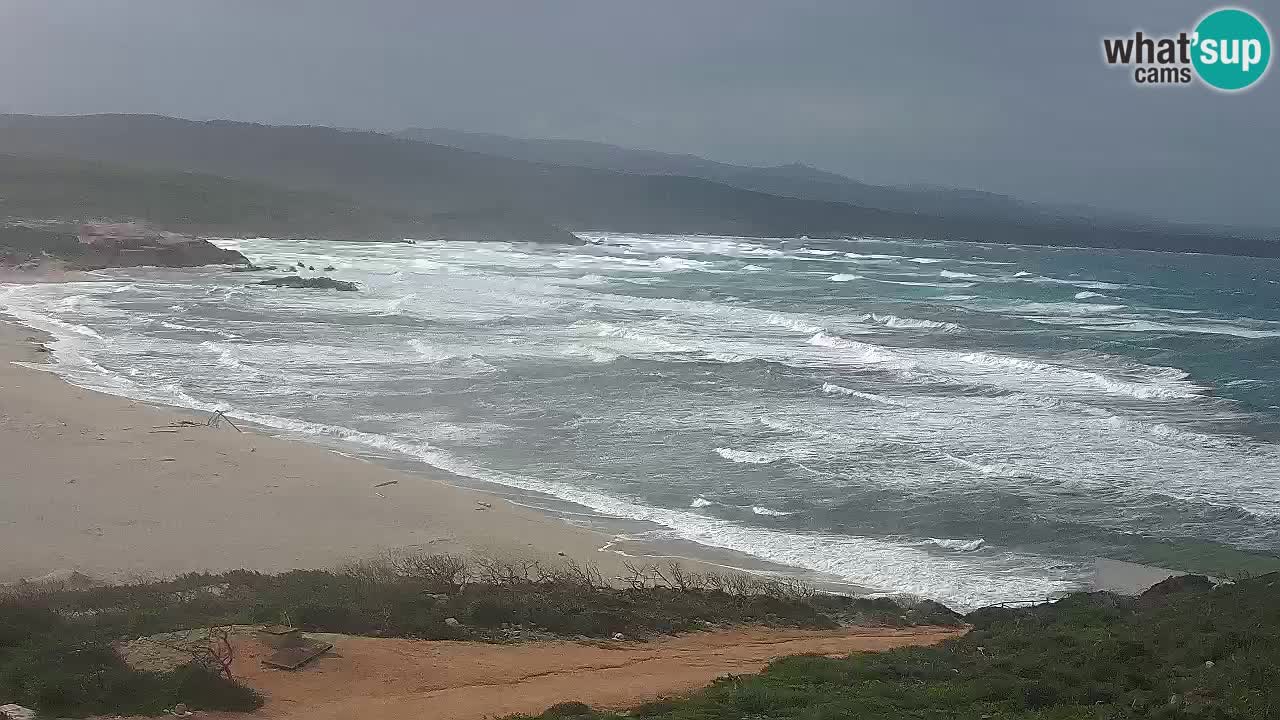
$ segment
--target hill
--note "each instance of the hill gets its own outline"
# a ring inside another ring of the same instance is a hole
[[[1158,228],[1126,227],[1076,220],[1017,222],[995,219],[945,217],[856,206],[847,203],[778,196],[695,177],[635,174],[517,160],[373,133],[314,127],[279,127],[222,121],[198,122],[154,116],[107,115],[72,117],[7,116],[0,116],[0,152],[58,154],[158,170],[195,172],[269,184],[293,190],[338,195],[365,206],[394,209],[416,216],[446,219],[463,228],[495,222],[505,227],[596,229],[635,232],[731,234],[772,237],[861,235],[1271,256],[1280,255],[1280,245],[1254,238]]]
[[[190,172],[141,170],[108,163],[47,156],[0,155],[0,215],[12,218],[64,220],[77,223],[92,220],[145,220],[174,230],[216,234],[248,234],[371,239],[444,236],[460,239],[512,239],[573,240],[573,236],[534,220],[506,218],[493,214],[471,218],[448,215],[416,215],[407,211],[373,208],[337,194],[284,189],[263,183]]]
[[[939,187],[874,185],[799,163],[758,167],[722,163],[691,155],[628,148],[600,142],[564,139],[533,139],[446,129],[411,128],[395,133],[397,137],[538,163],[575,166],[632,174],[685,176],[709,180],[744,189],[781,196],[843,203],[869,208],[917,214],[1030,222],[1064,219],[1090,220],[1117,223],[1147,223],[1151,221],[1080,205],[1033,204],[1007,195],[977,190]]]

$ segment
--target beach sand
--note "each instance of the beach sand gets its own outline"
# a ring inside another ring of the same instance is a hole
[[[313,445],[228,426],[206,427],[207,414],[154,406],[71,386],[50,372],[13,364],[47,362],[50,356],[38,349],[48,338],[23,326],[0,321],[0,583],[80,572],[99,582],[168,576],[184,572],[244,568],[265,571],[328,567],[391,549],[414,548],[556,562],[569,558],[597,563],[608,578],[622,573],[621,556],[599,550],[611,538],[484,493],[452,486],[422,474],[399,471]],[[197,425],[173,428],[184,420]]]
[[[186,572],[244,568],[265,571],[328,567],[402,548],[557,563],[570,559],[597,564],[607,580],[629,575],[616,549],[624,546],[639,564],[675,556],[695,570],[722,570],[727,566],[759,571],[788,570],[742,554],[674,543],[618,542],[613,535],[568,524],[558,517],[508,502],[499,496],[450,484],[425,472],[399,470],[308,443],[248,429],[242,433],[227,425],[206,427],[207,414],[139,402],[72,386],[51,372],[37,368],[51,359],[41,348],[48,338],[38,331],[0,319],[0,584],[82,574],[99,583],[167,577]],[[1099,560],[1093,587],[1134,594],[1176,572],[1159,568]],[[810,577],[821,589],[860,593],[874,590]]]

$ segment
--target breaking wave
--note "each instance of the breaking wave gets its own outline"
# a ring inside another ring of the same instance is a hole
[[[782,456],[768,453],[743,450],[737,450],[721,447],[716,447],[715,452],[723,458],[732,462],[747,464],[768,464],[776,462],[782,459]]]

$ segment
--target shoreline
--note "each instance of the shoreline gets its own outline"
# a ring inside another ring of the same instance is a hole
[[[682,542],[625,537],[642,522],[595,515],[558,498],[453,476],[445,471],[337,449],[336,445],[235,421],[248,432],[206,427],[207,413],[80,388],[47,369],[17,366],[14,362],[43,364],[51,358],[37,349],[50,337],[10,316],[0,314],[0,455],[35,458],[14,480],[0,484],[0,546],[21,549],[0,555],[0,583],[78,572],[102,581],[206,570],[248,569],[270,571],[325,567],[403,548],[554,562],[569,559],[597,564],[606,578],[622,578],[628,559],[639,564],[672,559],[705,570],[736,570],[793,576],[825,590],[850,594],[884,593],[732,551]],[[1081,587],[1141,592],[1128,575],[1100,558],[1092,582]],[[1133,564],[1152,584],[1178,571]],[[26,276],[24,282],[57,282],[90,277]],[[92,490],[71,489],[93,474]],[[17,436],[26,435],[38,449],[23,447]],[[65,440],[73,428],[81,442]],[[92,510],[86,509],[86,495],[95,502]],[[57,424],[54,434],[38,431]]]
[[[421,473],[404,472],[308,443],[227,426],[206,427],[207,414],[131,400],[74,386],[50,371],[15,365],[45,363],[47,335],[6,318],[0,321],[0,456],[11,460],[0,476],[0,584],[80,573],[100,582],[210,570],[244,569],[270,571],[328,567],[398,549],[490,555],[515,560],[594,562],[610,578],[623,572],[621,555],[598,551],[615,539],[603,533],[570,525],[550,515],[497,500],[493,495],[452,485]]]

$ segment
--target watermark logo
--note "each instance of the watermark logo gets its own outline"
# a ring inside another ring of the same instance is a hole
[[[1141,85],[1187,85],[1196,77],[1206,85],[1221,91],[1239,91],[1253,86],[1265,75],[1271,55],[1271,41],[1266,25],[1255,15],[1239,8],[1222,8],[1209,13],[1200,20],[1192,31],[1184,31],[1172,36],[1149,36],[1138,30],[1131,36],[1103,38],[1104,60],[1110,65],[1132,66],[1134,83]]]

